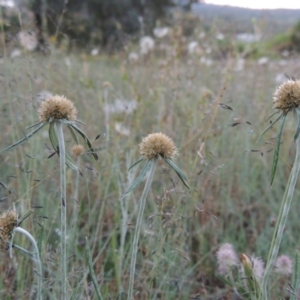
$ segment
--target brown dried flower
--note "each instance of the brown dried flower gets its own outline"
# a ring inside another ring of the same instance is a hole
[[[276,90],[273,97],[274,108],[282,110],[286,112],[293,108],[299,108],[300,106],[300,80],[288,80],[288,81],[280,85]]]
[[[15,210],[8,210],[10,211],[3,212],[0,216],[0,239],[6,242],[8,242],[11,238],[14,230],[18,225],[18,216]]]
[[[143,138],[143,139],[139,146],[140,150],[140,154],[149,160],[155,157],[161,156],[161,157],[165,159],[170,158],[168,159],[173,159],[178,152],[176,147],[172,139],[162,133],[153,133]]]
[[[78,144],[79,145],[74,145],[71,150],[72,151],[72,155],[76,158],[84,153],[84,147],[82,145]]]
[[[55,95],[42,102],[38,111],[40,121],[44,122],[48,122],[51,118],[56,119],[66,119],[70,121],[75,121],[77,117],[77,110],[72,102],[69,100],[64,96]]]

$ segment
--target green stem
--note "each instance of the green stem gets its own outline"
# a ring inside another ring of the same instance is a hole
[[[63,129],[63,125],[60,121],[56,121],[57,133],[59,147],[60,167],[60,189],[61,211],[61,286],[61,299],[66,300],[67,294],[67,268],[66,233],[66,175],[65,152],[65,147]]]
[[[278,216],[273,236],[266,266],[262,283],[262,294],[260,298],[264,300],[268,300],[268,290],[267,292],[268,279],[273,267],[275,261],[277,257],[283,234],[292,200],[293,198],[294,191],[297,181],[300,168],[300,138],[298,137],[296,141],[296,154],[294,164],[292,169],[290,175],[284,195]]]
[[[72,219],[74,229],[76,232],[77,226],[78,212],[79,200],[79,196],[80,172],[81,171],[77,170],[76,173],[74,191],[73,198],[74,202],[73,209],[73,221]],[[76,164],[78,167],[80,162],[80,157],[77,157]],[[75,235],[74,236],[75,238]]]
[[[139,208],[137,221],[136,225],[134,238],[133,243],[131,260],[130,269],[130,277],[129,282],[128,295],[127,299],[132,300],[133,292],[134,279],[136,263],[137,254],[138,250],[138,246],[140,231],[142,226],[143,216],[146,200],[149,193],[157,163],[157,158],[153,158],[152,161],[151,167],[149,171],[148,177],[144,188],[142,196],[139,202]]]
[[[14,230],[14,232],[18,232],[26,236],[30,241],[34,248],[34,252],[35,251],[33,256],[35,257],[35,261],[37,265],[38,281],[37,299],[40,300],[42,299],[42,268],[39,254],[39,250],[37,244],[35,240],[29,232],[20,227],[16,227]]]

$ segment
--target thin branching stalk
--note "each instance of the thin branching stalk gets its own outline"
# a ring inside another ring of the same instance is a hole
[[[67,271],[66,236],[66,175],[65,152],[65,146],[63,130],[63,125],[60,121],[56,121],[57,133],[59,147],[60,167],[60,189],[61,211],[61,299],[66,300],[67,292]]]
[[[297,181],[300,168],[300,140],[299,135],[296,141],[296,154],[294,164],[292,169],[290,175],[285,192],[283,198],[278,216],[270,248],[267,262],[262,283],[262,294],[260,299],[268,300],[268,290],[267,292],[268,284],[268,279],[273,267],[275,261],[277,257],[283,234],[290,208],[293,197],[294,192]]]
[[[149,193],[157,163],[157,158],[153,158],[152,160],[151,167],[149,171],[148,176],[143,192],[142,196],[139,202],[139,208],[137,221],[136,225],[134,238],[133,243],[131,260],[130,269],[130,277],[129,282],[128,295],[127,299],[132,300],[135,270],[138,247],[140,231],[142,226],[143,216],[144,211],[147,197]]]
[[[35,260],[37,267],[38,286],[37,293],[37,299],[40,300],[42,299],[42,279],[43,281],[42,272],[42,267],[39,254],[39,250],[37,244],[35,240],[29,232],[20,227],[16,227],[14,230],[14,232],[18,232],[26,236],[30,241],[34,248],[34,251],[33,256]]]

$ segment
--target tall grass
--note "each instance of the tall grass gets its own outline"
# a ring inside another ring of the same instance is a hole
[[[270,114],[276,74],[285,72],[297,78],[298,62],[291,60],[283,67],[275,61],[265,66],[258,66],[255,61],[248,60],[244,71],[236,72],[233,67],[234,61],[218,60],[211,66],[202,65],[197,58],[182,57],[162,65],[161,58],[149,57],[148,61],[130,64],[122,58],[102,56],[98,58],[76,55],[69,55],[70,65],[66,66],[64,54],[55,53],[49,66],[47,57],[31,54],[14,59],[4,56],[1,60],[0,106],[2,135],[1,149],[23,135],[24,124],[32,124],[39,102],[37,95],[44,90],[68,96],[74,103],[82,120],[88,120],[87,133],[93,140],[100,135],[94,144],[100,159],[96,163],[88,153],[82,156],[82,176],[79,182],[77,223],[67,225],[78,229],[67,231],[67,241],[70,251],[67,260],[68,283],[74,299],[97,299],[92,276],[96,276],[98,287],[103,297],[115,299],[125,297],[129,281],[131,250],[134,233],[133,223],[142,191],[140,187],[123,201],[119,199],[130,185],[132,174],[127,174],[128,165],[139,158],[137,145],[147,133],[161,131],[175,138],[180,154],[177,163],[187,173],[192,192],[187,192],[177,177],[167,165],[159,162],[145,208],[143,224],[144,232],[140,239],[135,282],[135,299],[185,299],[197,295],[204,299],[215,299],[230,292],[215,275],[215,253],[221,242],[231,242],[240,253],[254,253],[266,260],[280,202],[291,167],[294,150],[292,146],[293,125],[287,120],[279,164],[281,171],[277,173],[272,190],[269,186],[270,166],[276,128],[260,144],[255,141],[266,125],[262,121]],[[36,137],[16,150],[1,156],[1,180],[7,188],[1,188],[1,209],[9,208],[14,201],[22,212],[35,207],[35,214],[26,223],[26,229],[38,238],[44,273],[43,299],[59,299],[59,223],[59,165],[57,155],[47,159],[51,153],[46,133]],[[14,250],[14,259],[19,263],[17,268],[3,247],[0,266],[0,298],[19,299],[30,296],[33,279],[31,260],[22,258]],[[291,207],[280,252],[293,256],[297,241],[299,204],[295,201]],[[105,96],[108,104],[117,99],[137,99],[137,109],[131,114],[124,113],[111,114],[107,119],[103,110],[104,81],[109,81],[112,87]],[[74,194],[73,170],[67,169],[67,199]],[[114,129],[117,121],[130,129],[130,135],[125,137]],[[86,237],[89,242],[94,275],[89,270],[90,264],[86,257]],[[71,138],[66,131],[66,151],[72,147]],[[72,205],[67,207],[67,223],[72,219]],[[16,245],[25,246],[26,240],[16,236]],[[295,198],[300,196],[296,189]],[[104,135],[109,131],[109,139]],[[124,225],[124,215],[128,221]]]

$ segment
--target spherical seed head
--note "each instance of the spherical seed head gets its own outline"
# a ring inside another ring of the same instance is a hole
[[[75,158],[83,154],[84,152],[84,148],[83,146],[79,144],[80,145],[74,145],[71,150],[72,152],[72,154]]]
[[[139,144],[140,154],[149,160],[156,157],[160,156],[165,159],[167,158],[172,159],[175,157],[178,152],[176,147],[172,139],[162,133],[153,133],[143,138],[142,142]]]
[[[10,240],[14,230],[18,225],[18,216],[16,212],[17,211],[11,210],[5,212],[0,215],[0,239],[1,239],[6,242],[7,242]]]
[[[221,275],[225,275],[229,272],[231,267],[236,266],[239,264],[239,260],[237,255],[232,245],[228,243],[225,243],[220,247],[216,254],[217,258],[218,268],[218,273]]]
[[[290,257],[286,255],[282,255],[277,258],[274,267],[275,265],[275,271],[280,274],[284,275],[288,275],[292,274],[293,270],[293,263]]]
[[[40,121],[44,122],[48,122],[51,118],[56,119],[66,119],[70,121],[75,121],[77,117],[77,110],[72,102],[69,100],[64,96],[55,95],[55,96],[50,97],[41,103],[39,110],[38,109],[39,117]]]
[[[279,109],[284,111],[288,111],[293,108],[297,108],[300,107],[300,80],[288,80],[288,81],[279,86],[276,90],[273,97],[274,108]]]

